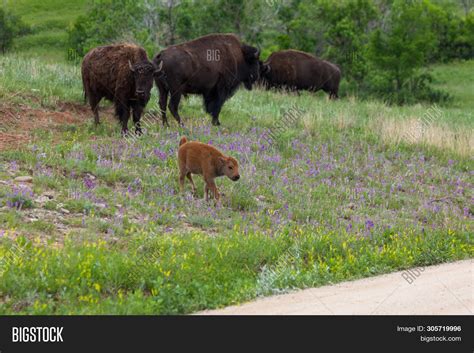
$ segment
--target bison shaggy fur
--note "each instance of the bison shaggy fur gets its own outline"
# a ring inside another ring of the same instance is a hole
[[[153,77],[160,72],[160,62],[157,67],[149,59],[144,49],[133,44],[123,43],[114,45],[102,46],[90,50],[83,59],[82,66],[82,75],[84,94],[94,114],[95,123],[99,125],[98,105],[103,98],[113,102],[115,107],[115,112],[122,126],[122,133],[126,134],[128,130],[128,121],[131,109],[133,112],[133,120],[137,133],[141,133],[140,120],[143,111],[150,98],[150,92],[153,85]]]

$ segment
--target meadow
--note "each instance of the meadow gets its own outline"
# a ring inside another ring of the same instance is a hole
[[[4,0],[3,3],[5,7],[22,18],[25,23],[29,25],[31,29],[31,33],[25,36],[18,38],[15,42],[15,50],[32,57],[41,57],[43,61],[52,63],[65,60],[68,54],[66,49],[68,38],[67,31],[72,25],[75,19],[86,11],[87,7],[87,0],[45,0],[41,1],[31,0]]]
[[[452,92],[454,100],[447,106],[390,106],[380,101],[361,101],[351,96],[332,102],[323,94],[294,94],[242,89],[223,106],[220,128],[212,127],[202,108],[201,98],[191,96],[180,103],[186,128],[179,128],[174,120],[164,129],[157,118],[156,89],[143,118],[146,133],[140,138],[122,138],[108,104],[103,105],[101,126],[92,125],[92,114],[84,107],[78,67],[65,63],[51,63],[48,58],[35,58],[19,53],[0,57],[2,80],[0,87],[1,112],[19,120],[4,119],[1,133],[14,134],[31,125],[29,140],[0,151],[0,314],[162,314],[185,313],[242,302],[259,296],[380,274],[406,268],[473,257],[473,161],[474,137],[472,60],[433,67],[438,85]],[[239,160],[242,178],[236,183],[223,178],[216,181],[223,195],[220,205],[203,201],[204,182],[197,176],[198,198],[192,197],[189,183],[184,194],[179,193],[176,155],[179,139],[183,135],[215,146]],[[264,134],[294,109],[300,111],[294,123],[286,125],[273,142],[265,141]],[[39,115],[47,121],[66,109],[76,120],[34,128]],[[32,176],[32,182],[19,182],[21,176]]]

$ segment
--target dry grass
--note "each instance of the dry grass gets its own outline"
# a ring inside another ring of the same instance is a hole
[[[387,141],[394,143],[423,144],[421,145],[434,146],[443,149],[447,149],[455,152],[462,156],[472,156],[474,153],[474,131],[471,129],[454,129],[445,124],[440,123],[427,125],[423,123],[420,119],[414,118],[399,120],[383,118],[373,121],[373,130],[379,132],[382,138]]]

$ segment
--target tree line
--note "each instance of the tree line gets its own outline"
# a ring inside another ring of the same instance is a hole
[[[261,48],[263,60],[272,52],[290,48],[305,51],[335,63],[341,68],[343,75],[342,93],[355,95],[361,98],[376,96],[398,104],[420,101],[438,101],[449,100],[449,94],[432,89],[432,77],[426,68],[433,63],[474,58],[474,13],[468,0],[239,0],[91,0],[85,15],[79,17],[69,29],[69,47],[81,57],[91,48],[103,44],[125,40],[133,41],[145,47],[151,55],[168,46],[211,33],[236,33],[245,41]]]

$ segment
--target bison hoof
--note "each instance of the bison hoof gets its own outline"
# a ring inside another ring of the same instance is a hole
[[[220,126],[221,125],[219,120],[212,120],[212,125],[216,126]]]

